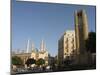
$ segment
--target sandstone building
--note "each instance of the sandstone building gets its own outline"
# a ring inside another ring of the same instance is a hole
[[[24,66],[26,64],[24,63],[28,60],[26,59],[33,58],[36,60],[40,59],[41,58],[45,60],[45,65],[48,65],[48,60],[49,58],[48,51],[47,51],[43,40],[42,40],[40,48],[40,50],[38,50],[38,49],[34,47],[33,42],[32,45],[31,52],[27,51],[29,50],[28,48],[30,48],[29,45],[29,39],[28,42],[27,46],[28,45],[27,47],[28,47],[26,50],[26,52],[21,53],[17,53],[16,55],[16,53],[12,54],[12,56],[16,56],[20,57],[23,61]]]
[[[59,64],[63,64],[65,59],[68,57],[70,57],[67,59],[72,59],[71,55],[72,56],[75,54],[76,50],[76,45],[75,36],[75,32],[71,30],[68,31],[64,32],[64,33],[60,39],[59,38],[58,45],[58,58]]]

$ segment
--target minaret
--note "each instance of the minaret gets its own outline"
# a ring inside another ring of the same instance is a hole
[[[43,40],[42,40],[40,48],[40,51],[45,51],[45,45]]]
[[[26,53],[30,52],[29,51],[29,42],[30,42],[28,38],[27,47]]]
[[[36,49],[34,47],[33,41],[32,43],[32,50]]]
[[[76,41],[76,45],[77,53],[79,54],[80,53],[84,53],[86,50],[86,41],[88,38],[88,25],[87,18],[86,14],[84,10],[79,10],[81,11],[75,11],[75,31]]]

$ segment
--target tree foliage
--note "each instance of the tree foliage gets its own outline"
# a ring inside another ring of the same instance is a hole
[[[34,58],[31,58],[27,59],[27,60],[25,64],[29,65],[27,66],[34,64],[36,64],[36,60]]]
[[[45,60],[41,58],[37,60],[36,63],[36,64],[40,66],[41,65],[45,64]]]
[[[20,57],[16,56],[13,56],[12,59],[12,64],[15,65],[22,65],[23,63],[23,62]]]

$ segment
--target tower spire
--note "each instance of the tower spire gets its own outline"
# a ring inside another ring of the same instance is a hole
[[[40,51],[45,51],[45,45],[43,40],[42,40],[40,48]]]
[[[34,44],[32,41],[32,48],[31,46],[32,49],[30,50],[34,50],[35,49]]]
[[[28,54],[29,50],[29,46],[30,40],[28,38],[27,45],[27,49],[26,51]]]

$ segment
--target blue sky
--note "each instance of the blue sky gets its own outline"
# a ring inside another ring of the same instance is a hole
[[[95,6],[82,6],[66,4],[58,4],[44,3],[28,2],[17,2],[13,0],[12,3],[12,49],[26,49],[27,40],[29,39],[34,43],[35,47],[39,49],[40,47],[41,40],[43,39],[46,45],[46,47],[49,53],[54,56],[57,54],[58,50],[58,41],[61,36],[64,32],[64,31],[69,30],[74,30],[74,11],[77,10],[84,9],[86,12],[88,18],[89,30],[90,31],[95,31]]]

